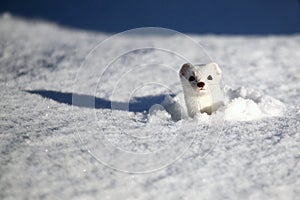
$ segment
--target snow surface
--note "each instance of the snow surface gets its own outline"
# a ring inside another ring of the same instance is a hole
[[[237,36],[191,35],[194,41],[202,44],[206,51],[200,48],[195,51],[194,43],[180,35],[171,36],[158,33],[121,35],[110,40],[108,34],[69,29],[46,22],[24,20],[6,14],[0,17],[0,85],[1,89],[0,140],[1,157],[0,162],[0,199],[31,199],[35,198],[50,199],[144,199],[296,199],[300,194],[300,139],[299,132],[300,122],[299,91],[300,79],[299,61],[300,55],[300,35],[280,36]],[[208,63],[211,59],[219,64],[222,70],[226,105],[212,115],[200,114],[193,119],[187,117],[178,72],[182,63],[186,61]],[[101,41],[100,47],[90,51]]]

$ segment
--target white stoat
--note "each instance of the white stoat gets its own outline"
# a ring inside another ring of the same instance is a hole
[[[199,65],[193,65],[189,63],[185,63],[181,68],[179,74],[181,81],[183,89],[186,104],[188,113],[190,117],[194,117],[196,113],[203,112],[210,114],[215,111],[224,104],[224,96],[223,91],[221,87],[221,77],[222,73],[217,63],[211,63]]]

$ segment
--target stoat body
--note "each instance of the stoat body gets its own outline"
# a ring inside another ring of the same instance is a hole
[[[224,104],[224,98],[223,91],[221,85],[221,77],[222,73],[219,67],[216,63],[210,63],[203,65],[193,65],[189,63],[185,63],[181,68],[179,74],[183,89],[185,101],[187,108],[188,113],[190,117],[194,117],[199,112],[204,113],[211,114]]]

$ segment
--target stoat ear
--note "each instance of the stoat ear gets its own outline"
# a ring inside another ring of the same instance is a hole
[[[209,63],[208,65],[213,66],[217,74],[217,75],[221,75],[222,73],[222,72],[217,63],[211,62],[213,63]]]
[[[182,65],[181,69],[179,74],[182,76],[186,76],[185,75],[188,69],[191,65],[190,63],[186,63]]]

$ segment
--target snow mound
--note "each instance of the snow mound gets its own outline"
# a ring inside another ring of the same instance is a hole
[[[212,115],[222,115],[226,121],[247,121],[258,120],[262,118],[269,117],[278,117],[283,115],[286,109],[285,104],[278,100],[270,96],[265,95],[254,89],[242,87],[235,89],[226,86],[224,90],[225,94],[225,106],[221,108],[215,113]],[[182,119],[187,118],[187,113],[182,92],[173,98],[171,96],[167,95],[162,103],[162,105],[171,116],[171,118],[175,121]],[[205,119],[209,116],[205,113],[199,114],[198,118]]]
[[[169,95],[167,95],[162,103],[162,105],[165,109],[171,116],[172,120],[177,121],[188,117],[188,116],[184,100],[183,93],[180,93],[173,98]]]
[[[270,96],[261,94],[259,91],[250,88],[240,87],[234,90],[226,86],[225,91],[225,109],[224,107],[225,115],[225,120],[232,121],[247,121],[256,120],[267,117],[278,117],[283,115],[286,108],[284,104],[280,101]]]

